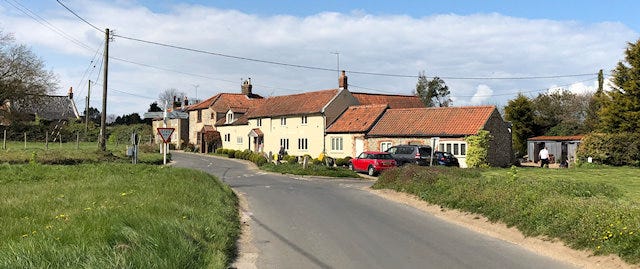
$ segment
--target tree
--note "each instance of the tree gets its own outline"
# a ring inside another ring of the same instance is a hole
[[[527,151],[527,139],[535,135],[534,111],[533,102],[527,97],[522,94],[520,94],[514,99],[510,100],[505,108],[505,119],[511,122],[512,126],[512,139],[513,147],[518,157],[524,156]]]
[[[93,122],[97,124],[100,124],[101,118],[101,114],[99,110],[93,107],[89,107],[88,115],[89,117],[89,121]],[[86,115],[85,116],[86,118]]]
[[[613,88],[608,94],[610,100],[604,103],[598,114],[600,120],[598,125],[601,131],[610,133],[629,132],[636,132],[640,131],[640,39],[634,43],[628,43],[628,47],[625,51],[625,60],[618,62],[617,66],[612,72],[612,83]]]
[[[0,105],[7,101],[12,102],[35,103],[39,103],[39,97],[54,91],[57,86],[57,77],[50,71],[45,70],[44,61],[38,57],[24,45],[16,44],[13,37],[0,31]]]
[[[430,107],[438,106],[439,107],[447,107],[451,105],[452,101],[449,96],[450,95],[450,91],[448,87],[442,79],[438,77],[434,77],[432,80],[428,80],[425,75],[424,71],[419,73],[418,80],[414,94],[420,98],[425,105],[425,106]]]
[[[588,105],[585,122],[585,129],[590,130],[596,130],[600,123],[600,118],[599,113],[602,108],[609,100],[608,96],[604,93],[604,79],[603,70],[599,70],[598,77],[598,88],[595,93],[591,96]]]
[[[591,98],[591,94],[576,94],[566,90],[561,90],[550,93],[541,93],[532,101],[534,105],[534,120],[536,127],[534,130],[535,135],[572,135],[583,134],[587,131],[584,124],[587,113],[589,102]]]
[[[161,112],[164,110],[160,107],[159,107],[157,102],[153,102],[152,104],[151,102],[149,109],[148,108],[147,112]]]
[[[141,119],[140,115],[137,113],[131,113],[133,114],[129,114],[121,116],[116,117],[112,125],[129,125],[146,123],[145,121]]]
[[[180,99],[181,101],[184,96],[186,96],[185,93],[178,90],[174,88],[168,88],[170,89],[166,89],[160,93],[158,97],[159,106],[164,107],[166,103],[169,107],[176,106],[180,106],[181,104]],[[174,103],[174,102],[174,97],[176,101],[176,103]]]

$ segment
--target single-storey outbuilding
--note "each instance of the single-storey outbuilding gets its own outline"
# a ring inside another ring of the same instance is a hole
[[[528,160],[535,162],[539,162],[539,153],[542,148],[546,147],[550,155],[550,163],[560,163],[565,160],[572,164],[576,159],[576,151],[584,135],[575,135],[573,136],[540,136],[529,138],[527,141],[527,153]]]

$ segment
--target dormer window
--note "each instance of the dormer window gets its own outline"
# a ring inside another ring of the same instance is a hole
[[[233,122],[234,120],[234,113],[232,111],[228,111],[226,115],[226,123],[228,124]]]

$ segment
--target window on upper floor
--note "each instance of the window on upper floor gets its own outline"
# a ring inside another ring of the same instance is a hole
[[[256,121],[257,126],[260,126],[258,127],[262,126],[262,118],[257,118]]]
[[[227,113],[226,122],[227,123],[232,123],[234,119],[234,117],[233,113]]]
[[[283,126],[287,124],[287,122],[286,124],[287,119],[286,117],[281,117],[280,119],[282,127]]]
[[[306,115],[304,116],[302,116],[301,119],[301,124],[306,125],[308,123],[308,119]]]
[[[202,110],[197,110],[197,122],[202,122]]]

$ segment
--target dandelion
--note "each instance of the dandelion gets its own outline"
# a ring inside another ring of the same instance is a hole
[[[597,246],[598,251],[601,247],[602,246]]]
[[[48,225],[44,227],[46,228],[44,229],[50,229],[54,226],[50,225]]]
[[[121,195],[121,196],[125,196],[128,194],[126,192],[122,192]]]
[[[38,232],[34,230],[33,232],[32,230],[32,234],[34,234],[34,235]]]
[[[631,231],[630,230],[629,235],[633,235],[634,233],[635,232]]]
[[[22,238],[24,238],[28,237],[28,234],[24,234],[23,233]]]

